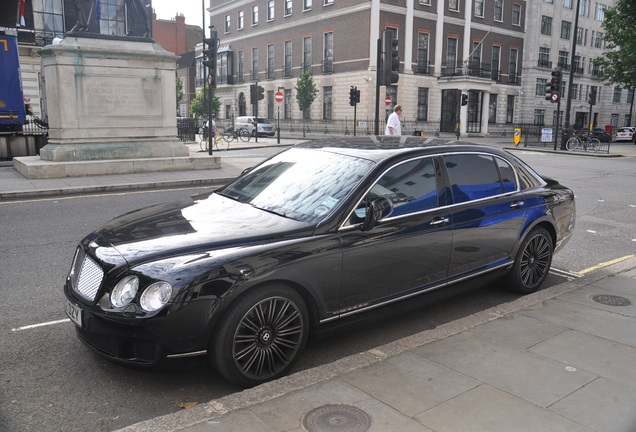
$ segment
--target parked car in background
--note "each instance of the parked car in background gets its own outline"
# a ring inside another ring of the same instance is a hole
[[[623,141],[632,141],[634,136],[634,133],[636,129],[635,127],[622,127],[617,129],[615,140],[616,142]]]
[[[554,180],[540,176],[520,159],[500,149],[481,145],[449,145],[440,140],[427,144],[417,137],[360,137],[306,142],[281,152],[246,172],[226,186],[205,195],[141,209],[115,218],[83,239],[78,245],[65,285],[66,309],[80,340],[101,356],[128,365],[153,366],[162,359],[204,355],[222,376],[241,386],[250,387],[282,376],[296,363],[310,335],[375,315],[389,305],[412,305],[416,296],[497,281],[503,287],[525,295],[540,288],[550,269],[553,255],[567,243],[575,226],[574,192]]]
[[[275,136],[276,129],[274,125],[270,123],[268,119],[262,118],[258,118],[251,116],[241,116],[236,118],[235,125],[236,130],[243,129],[247,130],[254,137],[258,132],[258,136]]]
[[[584,130],[578,131],[579,137],[586,137],[595,138],[602,142],[607,142],[607,143],[611,142],[612,138],[611,134],[607,133],[604,129],[600,128],[594,128],[591,130]]]

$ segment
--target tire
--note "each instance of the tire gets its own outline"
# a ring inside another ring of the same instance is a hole
[[[566,141],[566,147],[568,151],[572,151],[577,149],[576,148],[578,147],[578,139],[574,137],[571,138]]]
[[[553,246],[551,236],[544,228],[539,227],[532,230],[523,241],[518,251],[512,268],[506,278],[507,288],[518,293],[527,294],[534,292],[541,286],[548,274],[551,264],[553,253]]]
[[[238,134],[239,138],[244,142],[250,141],[251,137],[250,133],[245,129],[239,129]]]
[[[218,150],[223,151],[228,149],[229,147],[229,143],[222,134],[215,142],[215,146],[217,149]]]
[[[587,151],[590,152],[594,153],[598,151],[599,151],[600,147],[601,144],[599,140],[595,138],[588,140]]]
[[[225,130],[223,133],[223,139],[228,143],[229,143],[234,140],[234,135],[233,131],[229,130]]]
[[[309,332],[309,321],[307,308],[301,296],[290,288],[280,285],[269,285],[254,288],[233,301],[219,321],[209,344],[208,355],[213,366],[219,373],[231,382],[243,387],[250,387],[279,378],[288,372],[298,359],[306,344]]]

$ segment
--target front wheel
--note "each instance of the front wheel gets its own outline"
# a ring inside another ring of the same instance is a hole
[[[229,143],[225,138],[224,136],[220,134],[215,141],[215,145],[216,149],[221,151],[226,150],[229,148]]]
[[[241,141],[245,142],[250,141],[251,137],[251,135],[247,130],[242,128],[238,130],[238,135],[241,140]]]
[[[235,300],[220,320],[210,342],[208,351],[211,362],[217,371],[231,382],[244,387],[251,387],[281,377],[295,364],[304,348],[308,337],[309,321],[307,308],[301,296],[290,288],[280,285],[269,285],[254,288]]]
[[[597,138],[593,138],[589,140],[587,144],[587,151],[590,152],[597,152],[600,148],[600,140],[597,139]]]
[[[522,243],[518,251],[512,268],[507,276],[507,286],[510,290],[524,294],[528,294],[536,291],[543,283],[550,269],[553,252],[553,248],[551,236],[544,228],[538,227],[531,231]]]
[[[573,137],[569,139],[568,139],[566,143],[566,147],[568,151],[572,151],[577,149],[579,142],[577,138]]]

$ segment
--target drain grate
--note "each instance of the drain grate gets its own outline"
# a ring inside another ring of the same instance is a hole
[[[596,295],[592,296],[592,300],[601,304],[609,306],[628,306],[632,305],[632,301],[624,297],[613,295],[607,295],[604,294],[600,295]]]
[[[322,406],[314,409],[307,413],[304,418],[303,425],[306,431],[311,432],[365,432],[369,430],[371,426],[371,417],[364,411],[356,407],[348,405],[333,404]]]

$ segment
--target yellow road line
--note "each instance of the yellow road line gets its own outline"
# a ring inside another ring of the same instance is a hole
[[[632,258],[636,256],[636,255],[632,254],[606,262],[600,263],[594,266],[583,270],[578,272],[571,272],[573,273],[582,276],[593,271],[613,265],[627,260]]]

